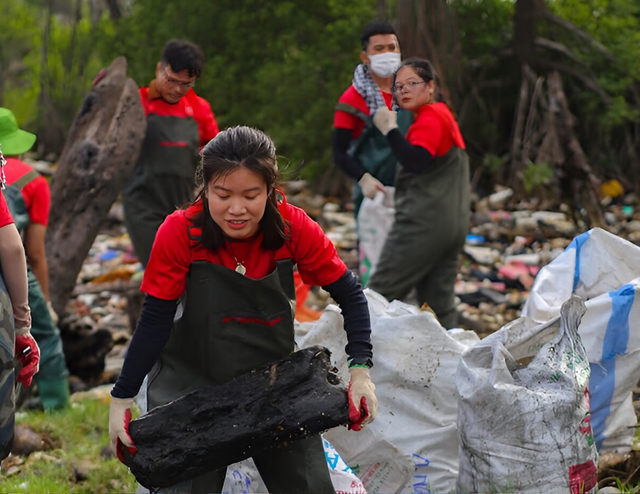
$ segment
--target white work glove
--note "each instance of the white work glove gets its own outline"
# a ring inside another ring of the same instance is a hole
[[[385,106],[381,106],[383,107],[378,108],[373,117],[373,122],[375,126],[379,129],[382,134],[386,136],[392,129],[398,128],[397,123],[397,115],[395,111],[390,110]]]
[[[47,307],[52,320],[54,326],[58,325],[59,318],[52,305],[51,301],[50,301],[48,302],[47,303]]]
[[[120,461],[124,463],[124,458],[121,449],[123,445],[127,448],[130,454],[135,454],[137,450],[129,434],[128,429],[132,417],[131,410],[133,403],[133,398],[128,398],[122,399],[111,396],[111,400],[109,416],[109,432],[111,448]]]
[[[350,370],[351,377],[348,389],[349,411],[350,424],[348,429],[359,431],[366,425],[372,422],[378,414],[378,402],[375,393],[375,386],[371,381],[369,369],[365,367],[352,367]]]
[[[369,173],[367,171],[361,178],[358,182],[359,185],[362,190],[364,196],[372,200],[376,195],[378,191],[385,193],[385,189],[383,184]]]

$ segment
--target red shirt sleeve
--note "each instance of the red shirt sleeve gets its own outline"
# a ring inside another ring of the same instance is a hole
[[[0,193],[0,228],[8,225],[14,222],[3,194]]]
[[[416,118],[415,122],[411,125],[406,138],[409,143],[413,145],[418,145],[426,149],[433,157],[440,156],[438,153],[441,147],[441,141],[446,134],[443,131],[442,123],[440,119],[428,106],[421,108]]]
[[[347,129],[351,129],[353,139],[357,139],[361,134],[364,127],[364,123],[361,119],[354,115],[341,110],[336,110],[334,114],[334,128]],[[344,103],[362,111],[369,116],[370,111],[363,97],[357,91],[352,84],[339,99],[339,103]],[[383,97],[388,108],[392,109],[393,98],[392,94],[381,91]]]
[[[411,145],[418,145],[427,149],[433,157],[445,155],[454,144],[464,150],[465,145],[455,119],[448,108],[444,103],[439,102],[431,105],[425,105],[419,109],[418,113],[414,122],[410,127],[406,139]]]
[[[189,101],[194,109],[194,118],[198,124],[199,128],[200,148],[204,146],[214,137],[219,133],[219,128],[209,102],[203,98],[198,96],[192,91],[187,95],[190,96]]]
[[[301,209],[285,203],[280,209],[284,218],[288,220],[291,230],[288,246],[293,259],[296,263],[302,279],[307,285],[325,286],[336,281],[346,272],[347,268],[338,255],[334,245],[324,233],[318,224],[314,221]]]
[[[334,114],[334,128],[345,129],[352,130],[352,137],[355,139],[360,136],[364,127],[364,123],[361,119],[354,115],[341,110],[336,110]],[[356,91],[353,85],[347,89],[339,99],[339,103],[344,103],[362,111],[366,114],[369,115],[369,110],[362,96]]]
[[[31,223],[35,223],[48,226],[50,207],[50,188],[45,178],[40,176],[29,183],[21,190]]]
[[[179,210],[168,216],[157,231],[149,261],[144,274],[141,291],[163,300],[175,300],[182,295],[186,287],[186,277],[191,264],[190,241],[188,236],[187,221],[184,210]]]

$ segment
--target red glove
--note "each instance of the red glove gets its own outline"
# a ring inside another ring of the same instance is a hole
[[[133,398],[127,398],[123,399],[114,397],[111,398],[109,421],[109,432],[111,445],[112,449],[122,463],[125,463],[122,448],[127,448],[128,452],[133,455],[138,451],[129,434],[128,428],[132,417],[131,410],[133,403]]]
[[[360,367],[352,367],[350,370],[351,377],[348,389],[349,415],[350,423],[348,427],[350,430],[359,431],[366,425],[374,420],[378,412],[378,403],[375,394],[375,387],[370,378],[369,368]]]
[[[39,348],[35,340],[30,333],[20,335],[15,337],[15,355],[22,365],[22,367],[17,377],[17,381],[27,387],[31,385],[33,376],[38,372],[39,368],[40,353]],[[26,350],[30,347],[30,351]]]

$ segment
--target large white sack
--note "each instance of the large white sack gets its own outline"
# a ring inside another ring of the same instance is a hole
[[[433,315],[398,301],[389,304],[381,295],[365,289],[371,314],[374,363],[371,373],[379,403],[379,415],[375,421],[359,432],[349,431],[344,428],[332,429],[324,434],[351,467],[360,466],[356,471],[369,493],[395,492],[412,493],[449,492],[455,489],[458,470],[457,424],[457,397],[455,385],[455,372],[462,353],[467,347],[454,339],[437,321]],[[330,306],[307,333],[296,339],[300,347],[323,345],[332,352],[332,359],[343,375],[348,377],[347,360],[344,350],[346,338],[339,309]]]
[[[577,331],[578,323],[586,308],[577,296],[563,307],[562,323],[557,318],[548,323],[538,324],[527,318],[517,319],[475,345],[463,354],[457,374],[457,384],[460,398],[458,412],[460,469],[457,492],[496,492],[584,494],[597,490],[597,452],[590,423],[589,406],[589,365]],[[531,362],[517,362],[532,357]]]
[[[632,389],[640,379],[640,305],[636,300],[636,293],[640,284],[640,248],[629,242],[603,230],[596,228],[575,238],[563,253],[539,272],[522,314],[538,322],[546,322],[559,315],[561,304],[574,293],[586,300],[587,311],[582,320],[579,331],[591,365],[590,385],[592,422],[596,443],[601,452],[610,450],[622,453],[630,451],[635,431],[636,417],[632,402]]]
[[[258,471],[253,459],[248,459],[228,466],[224,484],[221,494],[256,494],[269,492]],[[337,452],[329,442],[323,439],[323,445],[331,478],[336,494],[367,494],[362,483],[349,467],[345,463]]]
[[[384,244],[394,222],[395,217],[394,200],[394,194],[395,188],[386,186],[385,193],[378,192],[374,199],[364,198],[357,216],[357,232],[359,244],[359,274],[362,284],[366,285],[370,277],[375,270]]]

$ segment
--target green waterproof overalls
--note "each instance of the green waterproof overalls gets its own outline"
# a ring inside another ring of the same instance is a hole
[[[418,174],[406,171],[400,165],[395,184],[395,221],[382,250],[379,262],[368,283],[368,287],[384,296],[389,300],[403,300],[415,286],[419,304],[427,303],[435,312],[444,328],[456,327],[457,321],[454,288],[458,267],[458,257],[465,243],[469,219],[469,165],[466,151],[454,145],[444,156],[438,157],[422,172]]]
[[[358,162],[364,170],[373,176],[386,186],[393,186],[396,175],[397,161],[387,139],[377,128],[373,123],[373,118],[360,110],[346,103],[341,102],[336,105],[335,110],[340,110],[355,116],[363,121],[365,125],[360,137],[352,141],[348,150],[347,154]],[[413,113],[406,111],[399,111],[397,115],[397,124],[400,132],[405,135],[413,120]],[[360,187],[356,182],[353,192],[354,212],[356,219],[364,196]]]
[[[31,333],[37,343],[40,350],[39,372],[33,377],[38,387],[39,396],[45,410],[59,409],[69,405],[69,390],[67,378],[69,373],[67,368],[59,329],[54,325],[41,286],[30,268],[28,274],[28,300],[31,311],[32,324]],[[7,185],[3,192],[18,231],[22,234],[30,222],[27,209],[21,191],[27,184],[40,176],[37,171],[32,170],[10,185]]]
[[[221,384],[251,370],[286,357],[294,350],[294,331],[293,326],[295,303],[292,259],[278,259],[275,271],[262,279],[254,280],[223,266],[201,261],[193,262],[188,273],[182,316],[175,324],[169,341],[148,377],[147,399],[149,409],[165,404],[195,390],[211,384]],[[316,436],[252,457],[270,493],[334,493],[320,436]],[[226,468],[159,490],[166,493],[218,493],[222,490]]]
[[[148,262],[156,232],[166,217],[193,199],[195,186],[195,173],[198,161],[199,133],[197,121],[190,117],[161,116],[151,113],[147,119],[147,128],[142,150],[132,178],[123,191],[122,199],[125,216],[125,226],[130,237],[137,256],[145,266]]]

